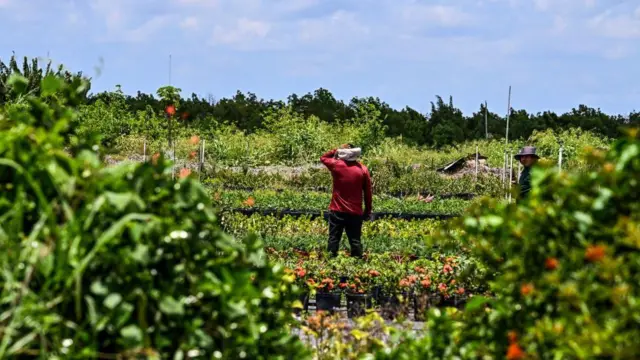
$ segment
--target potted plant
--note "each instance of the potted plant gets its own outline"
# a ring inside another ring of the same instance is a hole
[[[351,318],[365,315],[367,309],[373,308],[373,303],[371,294],[369,293],[372,278],[376,278],[380,276],[380,272],[376,270],[369,270],[369,271],[358,276],[354,276],[351,282],[345,287],[346,293],[348,318]]]

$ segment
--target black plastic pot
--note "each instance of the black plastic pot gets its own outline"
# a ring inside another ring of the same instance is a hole
[[[426,317],[426,312],[429,308],[431,304],[429,295],[425,293],[421,294],[418,294],[413,297],[414,311],[414,319],[417,321],[424,321]]]
[[[334,312],[337,307],[338,309],[340,305],[341,295],[340,293],[316,293],[316,311],[325,311]]]
[[[373,300],[371,295],[367,294],[352,294],[346,293],[347,305],[347,313],[349,318],[357,317],[365,315],[367,309],[371,309],[373,306]]]
[[[300,295],[298,300],[302,303],[303,307],[302,309],[295,308],[294,311],[295,314],[299,314],[302,311],[308,311],[309,297],[309,292],[305,292]]]
[[[375,295],[375,303],[380,307],[380,313],[381,317],[387,320],[391,320],[394,319],[400,315],[407,315],[409,306],[408,307],[409,294],[405,292],[401,293],[391,293],[389,294],[379,290]],[[400,297],[403,297],[401,302]]]

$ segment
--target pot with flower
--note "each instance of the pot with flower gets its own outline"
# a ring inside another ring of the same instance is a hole
[[[436,289],[430,275],[425,268],[419,266],[415,266],[416,276],[418,276],[418,281],[415,287],[413,296],[414,314],[415,321],[424,321],[427,310],[431,305],[431,293]]]
[[[370,292],[371,279],[381,276],[379,272],[375,270],[369,270],[369,271],[353,277],[351,281],[345,286],[345,291],[347,302],[347,313],[349,318],[359,317],[365,315],[367,309],[371,309],[373,306],[373,300]]]
[[[309,283],[315,283],[314,279],[310,277],[306,269],[301,265],[299,265],[292,271],[295,276],[295,283],[303,290],[298,299],[302,305],[302,309],[297,309],[293,312],[298,313],[302,310],[304,311],[308,311],[309,298],[310,290]]]
[[[341,294],[336,285],[337,281],[331,277],[325,277],[318,283],[314,284],[316,296],[316,310],[321,311],[326,311],[333,312],[337,308],[339,308],[341,299]]]

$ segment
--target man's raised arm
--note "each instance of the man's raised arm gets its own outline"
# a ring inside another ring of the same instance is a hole
[[[338,149],[334,149],[327,152],[321,156],[320,160],[327,168],[331,170],[335,165],[337,161],[334,157]]]

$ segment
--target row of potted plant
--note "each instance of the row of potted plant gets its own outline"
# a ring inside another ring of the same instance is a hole
[[[370,169],[374,185],[373,192],[380,195],[395,193],[415,194],[428,192],[434,194],[461,193],[472,192],[482,195],[495,195],[500,194],[501,186],[500,178],[481,174],[476,178],[473,173],[454,177],[443,176],[432,169],[422,167],[404,172],[388,171],[372,168],[371,164],[367,164]],[[312,168],[294,173],[275,173],[267,171],[250,171],[244,172],[227,169],[219,168],[215,170],[207,172],[204,182],[207,187],[222,189],[229,186],[271,189],[288,189],[292,190],[331,187],[331,174],[323,168],[316,169]]]
[[[471,294],[478,293],[483,291],[478,280],[483,276],[484,270],[472,259],[463,254],[451,254],[435,253],[429,258],[416,259],[391,253],[369,254],[363,259],[352,258],[343,253],[334,258],[329,257],[322,253],[293,251],[270,251],[269,256],[286,267],[286,273],[303,291],[301,301],[305,309],[310,298],[315,297],[317,310],[333,311],[340,306],[342,294],[346,297],[348,315],[353,316],[363,315],[364,309],[376,306],[389,316],[393,317],[398,312],[410,306],[414,306],[417,319],[429,305],[457,305]]]
[[[227,213],[222,215],[221,222],[225,231],[238,239],[242,239],[250,234],[254,234],[260,238],[265,247],[281,250],[297,249],[307,251],[320,251],[325,249],[328,236],[328,223],[322,218],[311,219],[307,217],[297,218],[286,216],[279,219],[274,216],[253,215],[249,217],[236,213]],[[401,254],[415,255],[420,257],[430,254],[436,244],[434,238],[440,231],[445,229],[447,221],[442,220],[417,220],[384,219],[373,222],[364,222],[362,230],[362,242],[365,251],[376,253],[391,252]],[[343,250],[349,248],[346,241],[341,243]]]
[[[260,190],[252,191],[211,189],[210,191],[215,204],[222,208],[280,209],[314,211],[326,210],[331,198],[331,194],[326,192],[301,191],[291,190],[284,191],[268,190]],[[384,196],[373,195],[373,204],[375,212],[406,213],[461,214],[474,201],[459,199],[435,199],[427,202],[421,195],[414,195],[401,198],[390,196]]]

